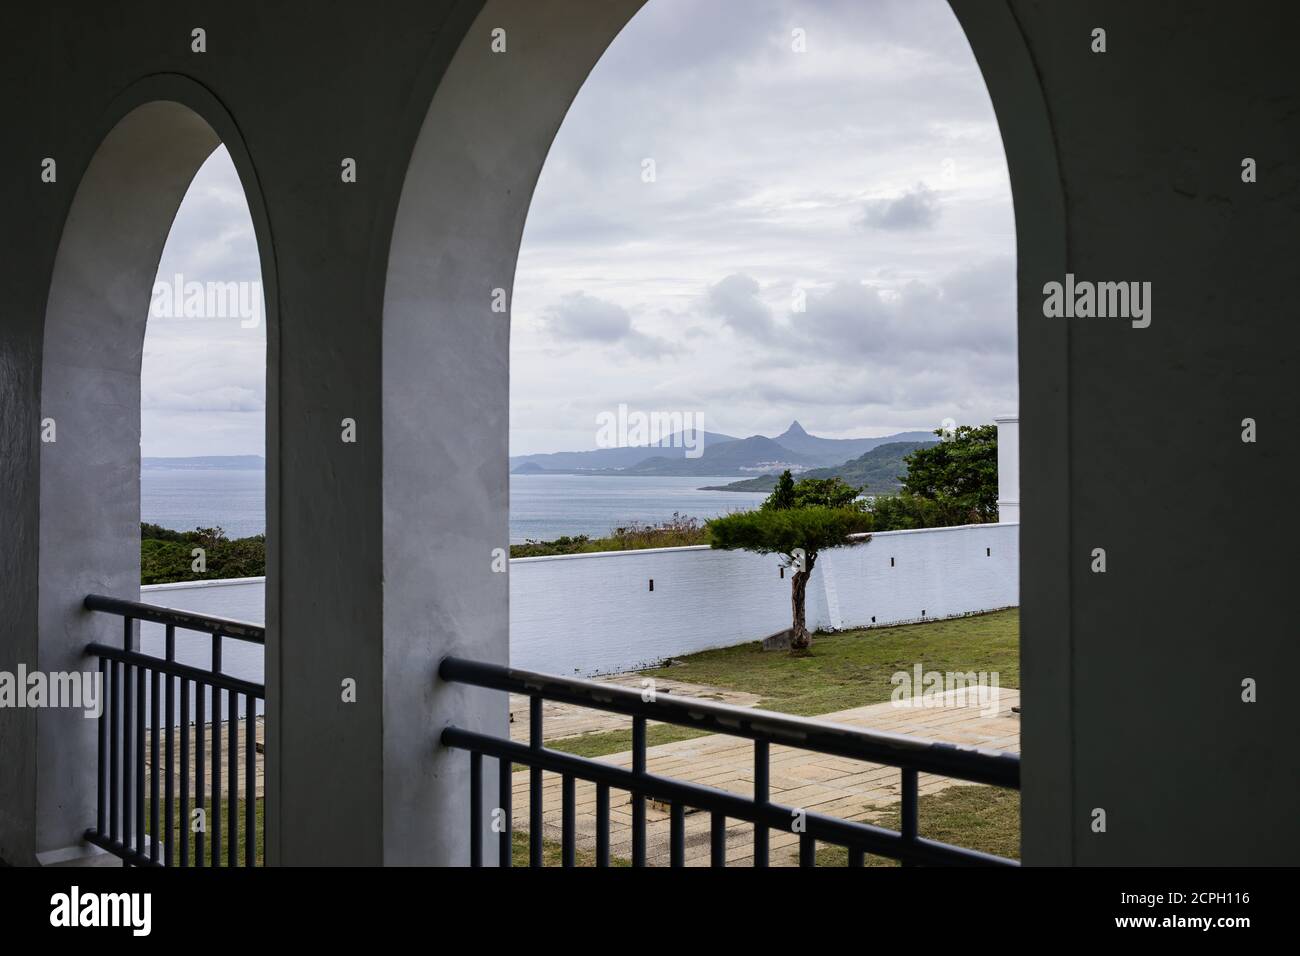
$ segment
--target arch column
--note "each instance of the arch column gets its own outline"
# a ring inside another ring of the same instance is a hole
[[[109,115],[117,121],[102,140],[77,187],[55,255],[43,336],[40,413],[54,439],[40,444],[38,615],[34,668],[46,674],[93,671],[83,649],[93,641],[118,645],[124,638],[121,620],[85,611],[81,603],[89,592],[139,599],[140,568],[140,378],[145,328],[158,265],[174,216],[197,170],[222,140],[207,115],[233,139],[233,127],[216,101],[199,85],[177,76],[158,76],[134,86],[114,103]],[[30,854],[37,863],[60,863],[98,852],[85,847],[81,835],[95,817],[97,794],[97,724],[79,709],[43,708],[34,713],[34,745],[26,771],[35,784]],[[236,141],[231,151],[241,162],[243,150]]]
[[[553,0],[526,3],[492,0],[482,9],[441,81],[420,131],[403,186],[389,256],[383,314],[384,740],[384,862],[468,863],[468,757],[435,744],[438,732],[449,723],[508,737],[505,696],[433,681],[439,658],[451,654],[504,663],[509,655],[508,574],[492,572],[492,549],[508,548],[509,314],[492,311],[494,289],[511,293],[517,254],[534,187],[562,118],[592,67],[644,0],[613,0],[599,4]],[[485,761],[487,821],[497,805],[494,761]],[[491,51],[492,31],[505,30],[506,53]],[[496,851],[489,838],[485,858]]]

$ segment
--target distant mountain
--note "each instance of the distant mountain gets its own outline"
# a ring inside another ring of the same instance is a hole
[[[534,462],[529,461],[521,464],[514,468],[509,473],[518,475],[525,474],[543,474],[548,473],[546,469]]]
[[[682,433],[676,433],[653,445],[616,447],[586,451],[510,456],[509,465],[512,472],[517,473],[520,465],[533,464],[548,472],[586,472],[624,469],[652,457],[661,457],[671,459],[685,459],[687,450],[684,446]],[[707,431],[702,434],[700,443],[706,450],[713,445],[737,440],[732,436]],[[692,445],[696,436],[691,435]]]
[[[259,470],[265,468],[265,460],[262,456],[252,455],[234,456],[161,457],[141,457],[141,469],[194,470]]]
[[[802,471],[820,462],[813,457],[794,452],[771,439],[760,435],[744,439],[720,443],[707,447],[701,457],[673,459],[662,457],[650,458],[619,472],[627,475],[702,476],[751,474],[762,472],[780,472],[787,469]]]
[[[934,440],[931,432],[911,431],[876,438],[830,439],[811,435],[796,421],[774,440],[760,435],[741,440],[725,434],[705,432],[701,443],[705,450],[700,458],[687,458],[680,433],[665,439],[657,445],[621,447],[585,451],[513,456],[508,460],[512,473],[525,474],[538,472],[518,470],[522,465],[533,464],[546,472],[681,476],[733,475],[771,471],[777,473],[787,467],[793,471],[841,464],[885,444],[901,442],[926,442]],[[726,452],[715,451],[716,446],[741,443]]]
[[[833,467],[813,469],[803,472],[798,478],[827,478],[840,477],[847,483],[856,487],[864,487],[868,493],[896,493],[901,487],[900,478],[906,475],[908,467],[904,457],[918,449],[935,445],[935,441],[920,442],[893,442],[880,445],[855,459]],[[710,486],[701,490],[720,490],[744,492],[765,492],[775,487],[777,474],[768,474],[750,479],[719,486]]]
[[[877,438],[831,439],[814,436],[808,433],[796,420],[785,432],[775,438],[775,442],[791,451],[810,457],[819,465],[830,466],[846,462],[887,443],[904,442],[927,442],[935,440],[932,432],[912,431]]]

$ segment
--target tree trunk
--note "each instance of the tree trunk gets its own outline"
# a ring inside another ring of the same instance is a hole
[[[793,620],[791,632],[791,651],[796,652],[808,649],[812,642],[812,637],[806,626],[805,605],[807,584],[813,569],[813,560],[807,560],[806,570],[798,571],[792,576],[792,612]]]

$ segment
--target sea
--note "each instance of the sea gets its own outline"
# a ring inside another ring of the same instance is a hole
[[[510,480],[510,542],[544,541],[563,536],[602,536],[621,526],[669,521],[675,513],[701,520],[755,507],[766,497],[763,493],[702,491],[701,486],[725,484],[739,479],[732,477],[670,477],[602,475],[511,475]],[[147,467],[141,473],[141,520],[175,530],[192,530],[197,527],[220,527],[232,539],[266,532],[265,499],[265,474],[263,470],[207,469]]]

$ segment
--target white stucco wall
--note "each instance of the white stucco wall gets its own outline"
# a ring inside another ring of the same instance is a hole
[[[674,656],[756,640],[790,625],[790,579],[780,577],[779,558],[697,547],[521,559],[510,561],[510,652],[513,666],[561,674],[608,674],[649,665]],[[807,613],[810,628],[840,630],[956,616],[1019,605],[1019,525],[1005,523],[875,534],[866,544],[825,552],[818,561],[808,590]],[[263,621],[264,578],[141,587],[142,601],[255,622]],[[261,681],[260,647],[225,641],[226,672]],[[177,653],[202,665],[211,640],[195,635]],[[147,650],[161,652],[162,628],[142,624],[142,640]]]

